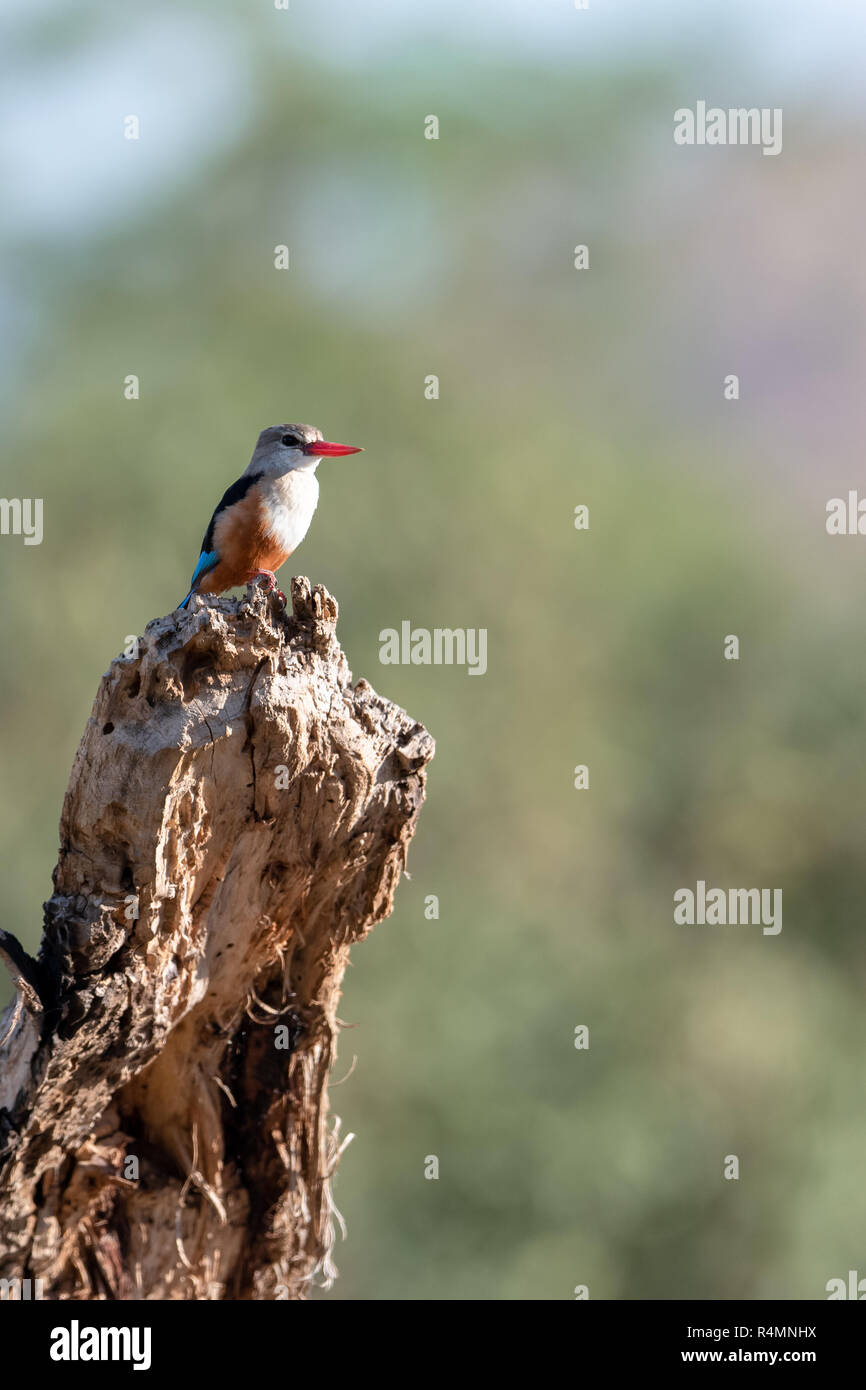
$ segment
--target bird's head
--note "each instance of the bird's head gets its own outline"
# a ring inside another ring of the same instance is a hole
[[[282,424],[264,429],[259,436],[249,468],[275,474],[282,474],[296,470],[314,471],[322,458],[343,456],[363,451],[357,447],[325,441],[319,429],[307,424]]]

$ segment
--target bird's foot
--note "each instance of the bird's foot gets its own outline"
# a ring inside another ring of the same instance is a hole
[[[259,569],[251,573],[248,577],[247,582],[250,583],[260,578],[266,580],[266,592],[270,594],[273,592],[285,607],[287,601],[283,592],[277,587],[275,574],[271,571],[263,569]]]

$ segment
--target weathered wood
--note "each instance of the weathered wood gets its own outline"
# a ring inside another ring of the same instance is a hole
[[[0,1021],[0,1279],[41,1279],[44,1298],[302,1298],[314,1277],[332,1278],[333,1207],[328,1183],[341,1148],[337,1122],[329,1122],[327,1082],[336,1051],[336,1008],[349,948],[390,912],[423,797],[433,741],[422,727],[351,674],[335,637],[336,603],[324,590],[293,580],[289,614],[258,590],[243,600],[209,599],[149,624],[136,657],[114,660],[101,685],[72,770],[61,819],[61,847],[38,961],[31,961],[11,937],[0,941],[0,953],[17,979],[18,999]]]

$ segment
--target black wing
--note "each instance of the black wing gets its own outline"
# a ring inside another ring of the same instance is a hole
[[[250,489],[263,475],[262,473],[246,474],[240,478],[229,487],[223,495],[214,512],[203,540],[201,550],[203,554],[212,551],[215,525],[220,514],[229,507],[242,500]]]

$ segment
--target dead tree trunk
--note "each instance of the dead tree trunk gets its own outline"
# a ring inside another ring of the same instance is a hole
[[[137,656],[117,659],[103,679],[71,775],[61,818],[61,847],[38,960],[31,960],[12,937],[0,933],[0,952],[17,983],[17,999],[0,1021],[0,1279],[40,1280],[44,1299],[302,1299],[313,1277],[332,1278],[333,1208],[329,1182],[340,1151],[339,1124],[328,1120],[327,1080],[336,1049],[338,995],[349,948],[389,913],[421,805],[433,741],[423,728],[361,681],[355,687],[335,635],[336,603],[323,589],[293,580],[290,613],[259,591],[244,600],[217,599],[150,623]]]

